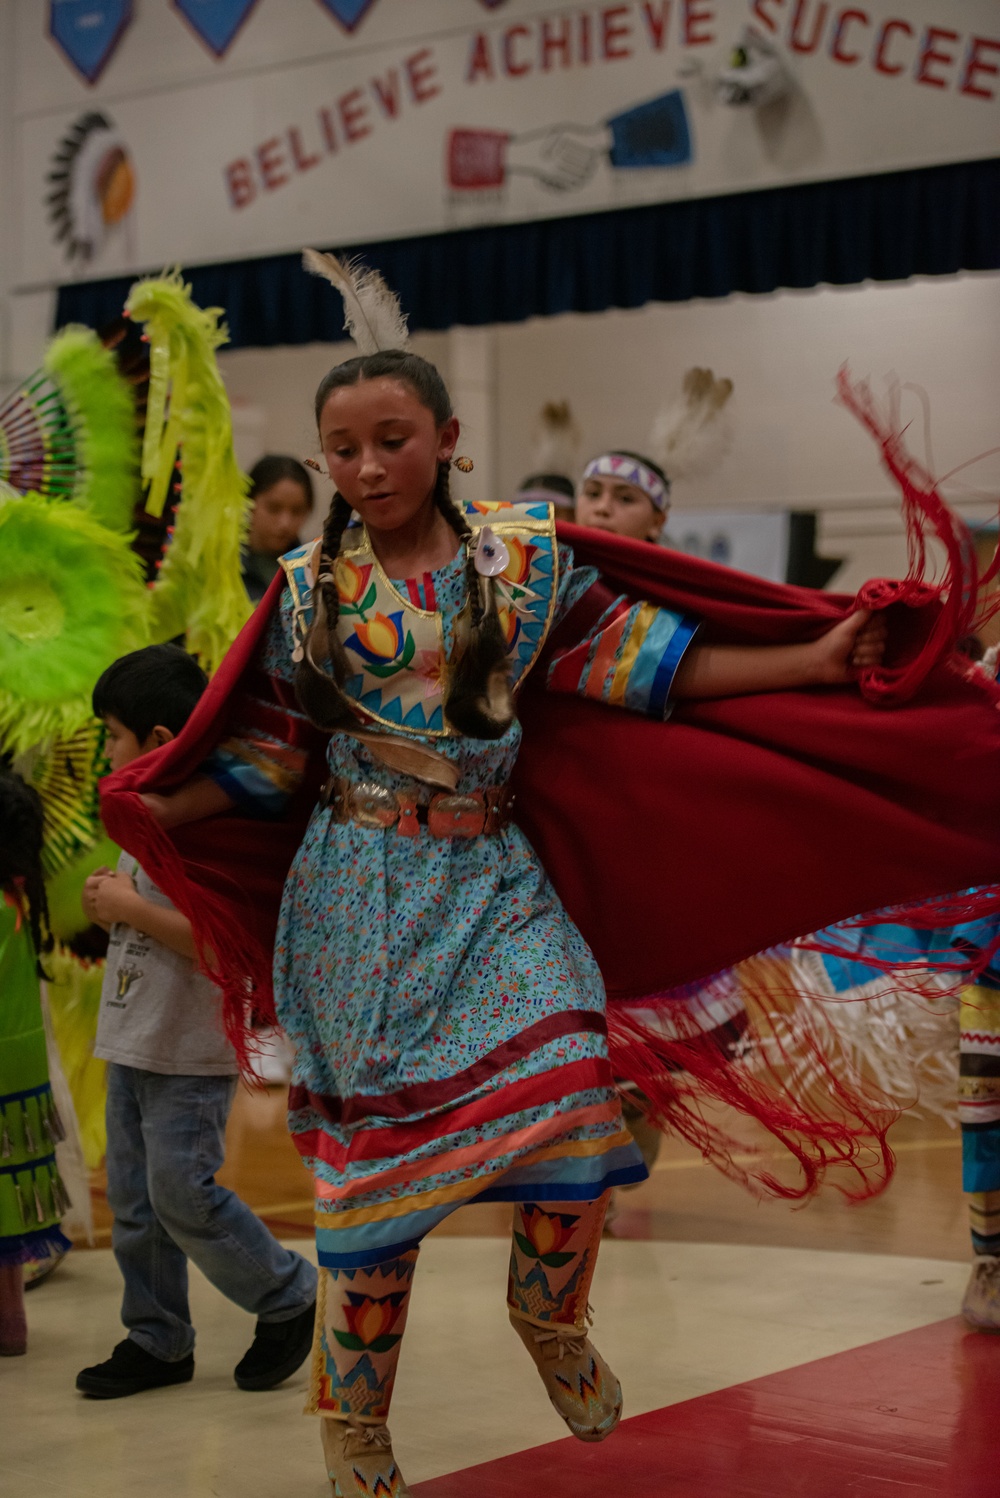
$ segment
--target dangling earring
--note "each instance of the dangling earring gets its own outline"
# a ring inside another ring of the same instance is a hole
[[[463,473],[469,473],[473,471],[474,467],[474,461],[470,458],[465,456],[461,456],[453,460],[456,468]]]

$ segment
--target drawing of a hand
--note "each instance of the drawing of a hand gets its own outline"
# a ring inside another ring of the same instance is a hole
[[[594,174],[599,160],[607,158],[611,145],[611,132],[602,124],[587,126],[566,124],[530,131],[510,138],[507,155],[507,173],[532,176],[555,191],[571,191],[581,189]]]
[[[628,108],[605,121],[589,125],[563,123],[514,134],[491,129],[455,128],[447,135],[446,168],[448,186],[457,193],[502,190],[512,175],[530,176],[552,191],[571,192],[586,186],[602,160],[617,171],[683,166],[692,160],[692,142],[682,90],[676,89]]]

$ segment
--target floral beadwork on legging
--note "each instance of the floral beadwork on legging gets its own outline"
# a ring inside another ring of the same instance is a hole
[[[364,1270],[320,1270],[309,1398],[305,1412],[381,1425],[387,1420],[418,1252],[415,1248],[401,1257]]]
[[[604,1221],[606,1204],[602,1202],[597,1212],[588,1204],[572,1211],[553,1210],[559,1204],[526,1203],[515,1208],[507,1297],[510,1310],[537,1324],[559,1323],[585,1330],[587,1323],[588,1299]]]

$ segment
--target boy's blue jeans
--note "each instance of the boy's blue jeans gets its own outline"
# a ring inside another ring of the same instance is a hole
[[[316,1298],[317,1270],[298,1254],[284,1249],[252,1211],[234,1193],[218,1185],[213,1177],[223,1162],[225,1127],[237,1084],[234,1076],[168,1076],[109,1062],[107,1109],[107,1196],[114,1218],[111,1241],[125,1284],[121,1318],[132,1340],[155,1357],[173,1363],[192,1353],[195,1337],[189,1313],[187,1259],[191,1259],[219,1291],[264,1322],[282,1322],[305,1310]]]

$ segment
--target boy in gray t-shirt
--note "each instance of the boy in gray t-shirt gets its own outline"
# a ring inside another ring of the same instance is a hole
[[[90,1397],[111,1398],[192,1379],[194,1339],[187,1298],[187,1260],[193,1261],[219,1290],[258,1318],[254,1341],[234,1371],[241,1389],[270,1389],[294,1373],[310,1352],[315,1311],[316,1269],[298,1254],[283,1248],[247,1205],[213,1179],[223,1160],[225,1127],[237,1082],[236,1058],[223,1032],[218,989],[198,971],[190,924],[128,855],[122,854],[116,871],[101,868],[85,882],[84,912],[111,933],[94,1054],[108,1060],[107,1143],[108,1202],[114,1215],[112,1243],[125,1283],[121,1318],[129,1333],[105,1362],[80,1371],[75,1386]],[[159,645],[125,655],[104,673],[94,691],[94,712],[106,723],[112,771],[169,741],[180,731],[204,689],[206,678],[193,659],[176,646]]]
[[[106,888],[99,902],[104,910],[112,906],[125,914],[111,927],[94,1054],[110,1062],[164,1075],[229,1076],[237,1073],[234,1053],[220,1022],[218,991],[210,980],[194,968],[188,923],[175,908],[130,855],[122,853],[117,864],[117,887]],[[167,925],[158,940],[148,929],[164,917],[175,926],[183,946],[179,951],[168,944],[172,932]],[[97,905],[99,891],[112,871],[98,870],[88,882],[87,899]],[[130,907],[135,911],[127,925]]]

